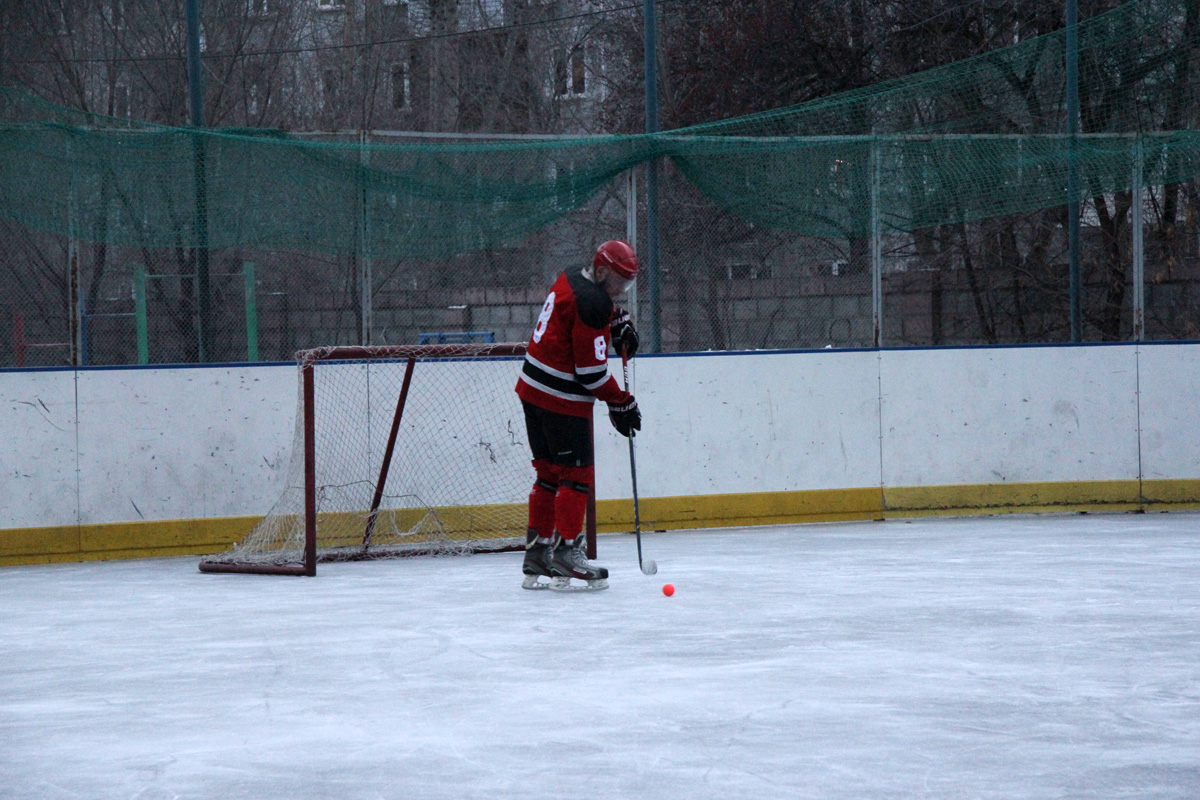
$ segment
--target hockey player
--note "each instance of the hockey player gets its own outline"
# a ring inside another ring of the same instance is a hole
[[[516,389],[523,405],[536,479],[530,495],[523,588],[570,589],[572,578],[586,581],[589,589],[607,588],[608,569],[589,564],[584,551],[586,537],[582,533],[588,498],[594,478],[594,455],[590,428],[595,398],[607,403],[611,424],[626,437],[641,428],[641,415],[634,397],[620,387],[607,368],[609,344],[631,358],[638,348],[638,337],[628,314],[613,303],[627,291],[638,275],[638,261],[630,244],[616,239],[600,245],[590,267],[567,268],[552,285],[533,331]],[[538,582],[543,575],[551,581]]]

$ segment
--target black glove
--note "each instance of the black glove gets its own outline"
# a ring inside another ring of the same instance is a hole
[[[610,421],[616,430],[625,437],[632,437],[633,431],[641,429],[641,415],[636,400],[631,395],[627,402],[618,404],[612,403],[608,404]]]
[[[631,320],[629,313],[618,307],[615,312],[614,318],[610,326],[612,344],[616,352],[626,358],[632,358],[638,349],[639,338]]]

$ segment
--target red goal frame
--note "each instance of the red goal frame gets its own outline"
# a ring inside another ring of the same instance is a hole
[[[469,344],[447,344],[374,346],[332,346],[301,351],[296,354],[300,375],[304,473],[304,543],[302,564],[262,563],[234,563],[214,557],[201,561],[199,569],[207,573],[241,573],[315,577],[317,563],[322,560],[318,552],[317,521],[317,475],[315,387],[314,369],[318,363],[326,361],[406,360],[405,372],[392,420],[388,439],[380,465],[365,529],[361,553],[339,556],[336,560],[363,560],[385,557],[398,557],[395,553],[380,555],[370,552],[370,545],[377,514],[387,480],[416,363],[421,359],[444,358],[476,358],[484,356],[520,357],[526,353],[527,345],[523,343]],[[588,496],[586,518],[587,554],[590,559],[596,559],[596,512],[595,487],[593,483]],[[510,551],[523,549],[513,546],[496,549]]]

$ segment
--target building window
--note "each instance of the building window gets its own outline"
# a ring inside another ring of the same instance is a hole
[[[114,88],[113,101],[113,116],[119,118],[129,118],[131,114],[130,86],[118,83]]]
[[[248,105],[247,110],[249,115],[254,116],[258,115],[261,107],[260,102],[260,98],[262,93],[258,82],[252,82],[249,87],[248,94]]]
[[[391,104],[393,109],[404,109],[409,107],[410,97],[410,88],[408,66],[405,62],[397,62],[392,64],[391,71]]]
[[[580,96],[586,94],[586,67],[584,55],[582,48],[578,48],[563,54],[555,63],[555,95],[559,97],[572,96]]]

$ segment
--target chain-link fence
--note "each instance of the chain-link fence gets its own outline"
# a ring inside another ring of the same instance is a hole
[[[661,335],[663,352],[874,346],[877,323],[882,346],[1070,342],[1066,210],[1060,207],[906,232],[888,231],[878,238],[802,235],[750,223],[712,203],[671,167],[661,171]],[[586,262],[599,242],[646,229],[644,185],[634,183],[637,220],[630,220],[630,180],[623,174],[582,207],[509,247],[433,260],[243,248],[214,249],[209,254],[206,362],[289,361],[297,349],[327,345],[475,341],[523,341],[528,337],[547,287],[562,267]],[[200,361],[201,343],[195,249],[136,248],[71,240],[0,220],[5,296],[0,312],[0,365],[11,367],[190,363]],[[1091,200],[1084,206],[1081,230],[1083,341],[1183,340],[1200,338],[1200,185],[1194,180],[1143,190],[1141,233],[1136,235],[1133,193]],[[639,323],[646,325],[646,277],[640,283]],[[1177,221],[1168,226],[1162,216],[1172,193]]]
[[[408,234],[415,242],[398,253],[399,248],[372,248],[371,223],[405,217],[404,197],[387,193],[368,202],[350,192],[341,208],[324,206],[312,225],[329,227],[329,217],[343,220],[344,252],[256,247],[133,246],[73,239],[0,218],[0,279],[8,289],[0,311],[0,366],[107,365],[290,360],[297,350],[325,345],[481,341],[525,341],[528,337],[548,286],[563,268],[588,261],[601,241],[629,236],[631,191],[627,174],[600,184],[581,205],[570,191],[549,200],[548,223],[515,241],[454,255],[436,256],[441,244],[417,223]],[[403,141],[410,145],[425,138],[382,134],[307,134],[303,140],[344,147]],[[305,222],[288,220],[301,230]],[[430,246],[419,243],[428,234]]]
[[[1067,208],[1060,207],[926,229],[885,238],[883,276],[883,343],[887,345],[930,345],[1070,342],[1071,338]],[[1200,207],[1196,205],[1198,185],[1195,180],[1093,198],[1083,204],[1080,234],[1082,341],[1191,340],[1200,334]],[[1174,193],[1178,216],[1168,218],[1164,200]],[[1141,220],[1136,220],[1134,206],[1139,202]]]
[[[221,362],[289,359],[296,349],[327,345],[526,339],[549,282],[566,265],[585,263],[606,238],[627,238],[649,257],[635,302],[648,350],[679,351],[1191,339],[1200,327],[1200,84],[1192,79],[1200,54],[1200,15],[1190,0],[1134,0],[1084,22],[953,63],[782,109],[645,136],[532,136],[361,132],[299,135],[264,129],[183,129],[87,114],[0,86],[0,366]],[[658,169],[653,202],[647,203],[649,163]],[[642,250],[652,229],[659,247]]]

